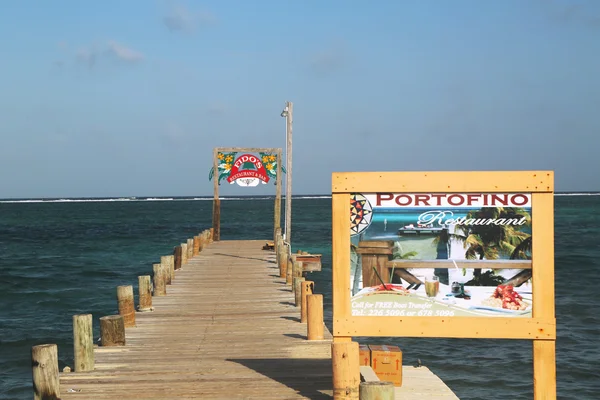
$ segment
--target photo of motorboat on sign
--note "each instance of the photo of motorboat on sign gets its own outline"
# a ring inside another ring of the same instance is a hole
[[[416,225],[411,223],[402,227],[398,229],[398,235],[435,235],[442,231],[443,227],[433,227],[433,224],[421,224],[417,223]]]

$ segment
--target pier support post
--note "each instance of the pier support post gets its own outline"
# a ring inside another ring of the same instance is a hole
[[[187,253],[188,255],[187,244],[188,243],[182,243],[181,246],[182,251],[181,256],[181,265],[183,266],[187,264],[188,260]]]
[[[194,247],[194,243],[193,239],[189,238],[191,239],[187,239],[187,260],[189,261],[193,256]]]
[[[153,264],[153,274],[154,292],[154,296],[166,296],[166,291],[165,274],[162,268],[161,264]]]
[[[32,369],[32,375],[34,395],[34,400],[55,400],[60,399],[59,372],[58,365],[58,350],[56,344],[44,344],[33,346],[31,351]]]
[[[138,276],[138,281],[139,301],[138,310],[140,312],[145,312],[152,311],[152,297],[151,278],[148,274],[144,276]]]
[[[360,383],[359,390],[359,400],[394,400],[395,394],[394,384],[392,382],[378,381],[371,381],[369,382],[364,382]]]
[[[285,257],[286,261],[285,263],[286,267],[286,284],[291,285],[292,285],[293,281],[293,261],[290,254],[286,249]]]
[[[209,242],[211,243],[219,239],[215,239],[215,233],[214,228],[210,228]]]
[[[172,284],[172,276],[170,270],[170,262],[168,256],[161,256],[160,264],[164,274],[165,274],[165,284],[168,285]]]
[[[293,278],[302,277],[303,275],[303,263],[298,261],[297,262],[296,255],[292,254],[291,256],[292,260],[292,276]]]
[[[197,256],[200,252],[200,242],[201,240],[199,235],[197,235],[193,237],[193,256]]]
[[[182,263],[182,247],[180,246],[176,246],[174,249],[174,269],[177,270],[181,269]]]
[[[305,277],[295,277],[294,280],[294,285],[295,302],[295,306],[298,307],[301,305],[302,294],[301,283],[305,281]]]
[[[74,349],[74,368],[75,372],[93,371],[95,364],[93,341],[92,314],[73,315],[73,327]]]
[[[279,249],[277,259],[278,257],[278,263],[280,271],[280,277],[282,278],[286,278],[287,270],[287,247],[283,241],[284,240],[280,239],[279,243]]]
[[[307,296],[313,294],[314,288],[314,281],[305,281],[301,283],[301,323],[307,323]]]
[[[130,284],[126,286],[117,286],[117,297],[119,314],[123,316],[124,320],[125,327],[135,327],[135,314],[134,295],[133,288]]]
[[[123,346],[126,344],[125,333],[125,329],[124,320],[122,316],[118,315],[111,315],[109,316],[105,316],[100,318],[100,326],[101,342],[101,346],[105,347],[114,346]]]
[[[333,387],[333,396],[334,400],[359,400],[360,373],[359,352],[359,346],[358,342],[346,341],[344,342],[333,342],[331,351],[332,357]]]
[[[313,294],[307,296],[307,340],[323,340],[324,338],[323,306],[323,294]]]

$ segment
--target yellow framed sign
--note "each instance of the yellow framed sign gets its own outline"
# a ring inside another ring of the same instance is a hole
[[[535,398],[555,398],[555,350],[556,328],[554,305],[554,176],[552,171],[494,171],[490,172],[374,172],[332,173],[333,247],[333,340],[346,340],[353,336],[384,336],[465,338],[534,339]]]

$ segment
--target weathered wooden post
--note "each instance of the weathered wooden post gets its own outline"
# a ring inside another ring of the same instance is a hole
[[[395,396],[395,391],[393,382],[379,381],[360,382],[359,391],[359,400],[394,400]]]
[[[152,305],[152,291],[151,278],[148,274],[144,276],[138,276],[138,283],[139,299],[138,312],[147,312],[153,310]]]
[[[174,256],[172,255],[168,255],[170,256],[165,256],[167,260],[168,270],[167,269],[169,276],[170,274],[171,282],[173,282],[175,278],[174,260]]]
[[[359,352],[359,343],[350,341],[343,342],[333,342],[331,351],[332,355],[333,389],[333,394],[334,400],[359,400],[360,373]]]
[[[307,323],[307,296],[313,294],[314,288],[314,281],[302,281],[301,284],[301,323]]]
[[[160,264],[164,274],[165,274],[165,284],[168,285],[172,284],[172,276],[170,270],[170,265],[169,256],[161,256]]]
[[[188,261],[192,258],[194,254],[193,255],[194,247],[194,243],[193,239],[189,238],[187,240],[187,257]]]
[[[123,316],[124,320],[125,327],[136,327],[135,318],[135,312],[134,295],[133,288],[130,284],[126,286],[117,286],[117,297],[119,314]]]
[[[200,250],[200,237],[199,235],[195,235],[192,240],[193,244],[193,249],[192,254],[193,256],[197,256],[199,254]]]
[[[166,296],[166,286],[164,273],[161,264],[153,264],[153,270],[154,296]]]
[[[294,286],[295,302],[295,306],[298,307],[301,305],[302,292],[301,287],[302,282],[305,281],[305,277],[295,277],[294,280]]]
[[[303,263],[299,261],[297,261],[296,257],[297,256],[293,254],[291,255],[292,261],[292,276],[293,278],[302,277],[303,275]]]
[[[293,281],[293,261],[290,254],[289,255],[289,251],[286,251],[286,284],[291,285],[292,285]]]
[[[92,320],[92,314],[73,315],[74,358],[74,368],[75,372],[93,371],[95,365]]]
[[[181,265],[183,266],[187,264],[188,260],[187,253],[188,255],[187,244],[188,243],[182,243],[181,246],[182,251],[181,258]]]
[[[307,340],[323,340],[324,338],[323,306],[323,294],[313,294],[307,296]]]
[[[100,317],[101,346],[105,347],[114,346],[124,346],[126,343],[124,318],[119,315],[112,315],[108,316]]]
[[[205,244],[206,238],[206,234],[207,233],[203,232],[201,234],[197,236],[198,244],[198,254],[199,254],[203,251]]]
[[[356,253],[362,255],[362,267],[363,287],[377,286],[381,284],[373,269],[374,266],[375,268],[385,283],[389,283],[389,272],[386,264],[392,257],[394,241],[360,241]]]
[[[181,269],[182,263],[182,247],[180,246],[176,246],[174,249],[174,269],[177,270]]]
[[[210,232],[209,239],[210,243],[214,242],[216,240],[215,237],[214,228],[210,228]]]
[[[32,367],[32,375],[34,395],[34,400],[56,400],[60,399],[59,371],[58,366],[58,350],[56,344],[40,344],[32,347],[31,353]]]

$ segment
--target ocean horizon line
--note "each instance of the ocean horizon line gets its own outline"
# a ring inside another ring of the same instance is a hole
[[[0,198],[0,204],[5,203],[55,203],[78,202],[107,202],[150,201],[212,201],[214,197],[210,195],[198,195],[196,196],[128,196],[90,197],[61,197],[17,198]],[[259,200],[271,200],[275,198],[275,195],[230,195],[228,196],[219,196],[220,200],[246,200],[250,199]],[[332,198],[331,194],[300,194],[292,196],[292,199],[300,200],[323,199]],[[579,192],[555,192],[555,196],[600,196],[600,192],[592,191],[583,191]],[[284,194],[281,199],[285,198]]]

